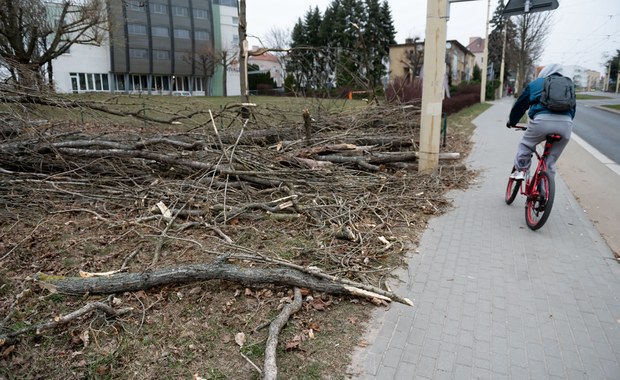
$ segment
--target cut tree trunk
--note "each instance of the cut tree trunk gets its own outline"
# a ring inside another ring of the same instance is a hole
[[[362,284],[358,287],[345,280],[341,282],[334,278],[328,279],[323,276],[317,276],[291,268],[246,268],[216,260],[212,263],[188,265],[136,273],[120,273],[105,277],[72,277],[52,276],[40,273],[34,276],[41,285],[53,292],[76,295],[95,294],[108,294],[137,291],[172,284],[184,284],[194,282],[217,279],[240,283],[249,287],[253,287],[269,284],[308,288],[331,294],[373,298],[413,305],[409,299],[402,298],[391,292],[381,291],[382,294],[364,289]]]

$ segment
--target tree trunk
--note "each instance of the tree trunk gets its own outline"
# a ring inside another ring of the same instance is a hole
[[[244,103],[249,103],[248,77],[247,70],[248,49],[246,29],[247,28],[246,21],[246,0],[240,0],[239,19],[238,29],[239,33],[240,47],[239,54],[240,58],[239,62],[240,74],[240,85],[241,101]]]
[[[389,301],[393,300],[408,305],[413,305],[410,300],[382,290],[375,292],[364,289],[364,285],[360,284],[356,287],[345,280],[340,281],[326,276],[313,275],[294,268],[284,267],[267,269],[261,268],[247,268],[225,263],[221,258],[211,263],[186,265],[152,271],[146,271],[135,273],[120,273],[103,277],[72,277],[52,276],[41,273],[35,274],[35,280],[51,291],[63,294],[81,295],[90,294],[109,294],[135,291],[173,284],[180,284],[217,279],[230,281],[253,287],[269,284],[307,288],[331,294],[374,298]]]

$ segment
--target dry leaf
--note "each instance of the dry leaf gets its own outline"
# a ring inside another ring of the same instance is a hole
[[[285,344],[285,349],[288,351],[298,349],[300,348],[301,338],[299,335],[295,335],[294,337]]]
[[[360,347],[367,347],[371,344],[368,341],[364,340],[360,340],[357,345]]]
[[[231,340],[231,336],[227,334],[224,334],[221,339],[222,339],[222,342],[226,344],[230,342]]]
[[[309,339],[313,339],[315,338],[314,335],[313,329],[309,329],[308,331],[308,335]]]
[[[0,357],[5,358],[9,356],[15,349],[15,345],[11,345],[0,353]]]
[[[312,322],[310,323],[309,323],[307,327],[312,330],[317,331],[315,332],[320,332],[321,330],[318,324]]]
[[[243,347],[246,340],[245,334],[242,332],[235,334],[235,341],[241,348]]]

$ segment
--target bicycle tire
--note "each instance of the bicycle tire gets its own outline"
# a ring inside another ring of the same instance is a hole
[[[519,191],[521,183],[519,182],[522,180],[516,180],[513,178],[509,178],[505,194],[505,200],[506,204],[511,205],[515,199]],[[517,169],[513,167],[512,173],[513,172]]]
[[[531,230],[537,230],[545,224],[551,212],[554,201],[555,190],[555,186],[553,178],[549,174],[544,171],[538,172],[538,180],[537,178],[538,188],[543,191],[536,191],[533,195],[529,195],[526,203],[525,212],[526,223]]]

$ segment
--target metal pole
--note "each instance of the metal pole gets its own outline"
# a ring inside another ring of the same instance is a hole
[[[448,0],[427,0],[427,18],[424,51],[423,76],[423,86],[421,112],[421,123],[418,172],[429,172],[435,169],[438,165],[440,139],[442,104],[444,93],[444,82],[446,67],[445,58],[447,26]]]
[[[488,36],[490,8],[490,0],[488,0],[486,26],[483,55],[483,63],[481,83],[480,98],[480,102],[484,104],[486,97],[486,84],[487,80],[488,54]]]

